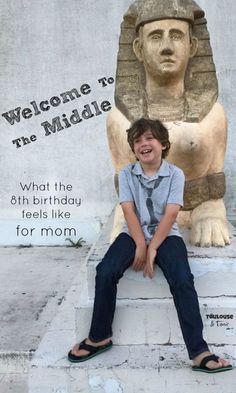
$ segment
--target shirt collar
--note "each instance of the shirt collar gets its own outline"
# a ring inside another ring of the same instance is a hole
[[[168,162],[164,160],[163,159],[160,167],[156,174],[151,177],[152,180],[155,179],[159,177],[166,177],[170,176],[170,170]],[[146,176],[144,173],[139,161],[138,160],[134,166],[133,165],[132,172],[136,175],[141,175],[145,178],[150,179],[150,177]]]

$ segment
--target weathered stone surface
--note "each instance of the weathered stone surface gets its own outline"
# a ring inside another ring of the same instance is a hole
[[[88,365],[86,367],[71,366],[70,370],[59,368],[53,368],[38,370],[32,370],[32,375],[29,384],[29,393],[53,393],[57,392],[70,393],[154,393],[200,393],[223,393],[234,393],[236,389],[235,377],[236,373],[234,370],[229,373],[222,373],[219,378],[212,375],[200,375],[192,372],[190,366],[182,368],[180,362],[178,362],[180,368],[177,369],[171,368],[171,370],[163,368],[140,368],[110,367],[106,369],[92,368]],[[173,352],[172,357],[172,364],[175,365],[175,355]],[[141,351],[139,356],[142,357]]]
[[[156,344],[163,345],[168,344],[172,345],[179,344],[184,344],[182,335],[172,299],[153,300],[139,301],[130,299],[123,302],[118,301],[113,326],[114,342],[118,345],[137,345]],[[200,306],[204,327],[204,336],[209,344],[219,345],[232,344],[236,339],[236,315],[234,305],[234,300],[220,298],[220,299],[210,300],[206,298],[200,301]],[[92,308],[89,307],[85,308],[78,308],[76,315],[78,336],[81,341],[88,333],[91,320]]]
[[[236,259],[235,253],[236,245],[236,229],[231,225],[231,244],[225,248],[201,248],[190,245],[187,240],[188,236],[188,230],[183,231],[183,236],[187,245],[188,255],[190,265],[194,278],[197,291],[200,298],[211,297],[224,299],[224,297],[235,297]],[[152,299],[171,298],[171,296],[168,285],[159,267],[156,267],[156,272],[153,279],[144,278],[142,272],[135,273],[131,268],[126,271],[118,286],[118,292],[117,296],[119,300],[124,300],[128,298],[133,299]],[[109,233],[111,225],[111,218],[99,241],[98,245],[91,254],[87,262],[88,299],[92,300],[94,296],[94,286],[96,270],[96,265],[101,261],[109,246]]]
[[[225,177],[223,172],[219,173],[213,174],[198,179],[185,182],[184,197],[184,210],[192,210],[203,202],[213,199],[218,199],[223,197],[225,193]]]

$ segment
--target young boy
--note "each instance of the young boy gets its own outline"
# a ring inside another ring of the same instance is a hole
[[[154,273],[154,263],[158,264],[167,280],[173,297],[179,320],[180,325],[189,356],[193,361],[193,370],[198,371],[211,372],[226,371],[232,368],[226,360],[218,358],[210,353],[207,345],[202,336],[203,326],[197,296],[188,262],[186,248],[175,221],[178,213],[183,203],[184,177],[182,170],[164,160],[168,153],[170,146],[168,131],[160,121],[154,120],[141,119],[133,123],[128,132],[128,142],[137,159],[136,164],[129,164],[120,172],[119,181],[119,197],[126,223],[122,231],[110,247],[97,269],[95,297],[92,321],[88,339],[77,345],[69,352],[68,357],[71,362],[82,362],[112,347],[112,325],[116,303],[117,283],[127,268],[131,266],[136,271],[143,270],[144,276],[153,277]]]

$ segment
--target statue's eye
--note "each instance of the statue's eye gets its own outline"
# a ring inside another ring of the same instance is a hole
[[[181,40],[183,38],[183,34],[177,32],[173,32],[171,35],[171,38],[174,40]]]
[[[151,38],[153,40],[160,40],[161,38],[161,33],[156,33],[152,35]]]

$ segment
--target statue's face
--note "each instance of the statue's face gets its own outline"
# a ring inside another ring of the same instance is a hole
[[[188,62],[191,55],[191,49],[189,27],[188,22],[172,19],[167,19],[158,21],[151,22],[144,25],[140,32],[139,42],[137,42],[139,46],[140,60],[143,62],[146,73],[152,77],[164,80],[168,78],[184,78],[185,73]]]

